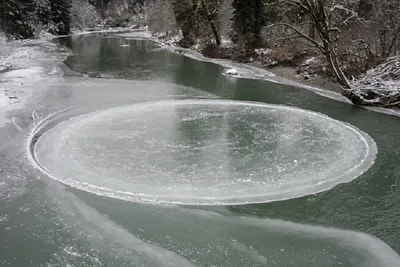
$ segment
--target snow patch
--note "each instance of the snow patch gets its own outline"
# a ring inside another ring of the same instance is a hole
[[[82,257],[82,254],[79,253],[73,250],[75,249],[71,246],[66,247],[64,248],[64,252],[65,252],[70,255],[76,257]]]
[[[114,34],[114,36],[121,37],[131,38],[136,39],[136,38],[141,39],[141,38],[146,39],[152,39],[152,34],[149,32],[143,29],[139,29],[141,30],[133,30],[128,32],[122,33],[118,33]],[[113,32],[111,31],[110,31],[108,32]]]
[[[254,52],[259,56],[263,56],[268,55],[270,54],[272,50],[270,49],[262,48],[258,48],[260,49],[255,49]]]
[[[226,70],[225,73],[225,74],[230,75],[237,75],[240,73],[235,69],[228,69],[230,70]]]
[[[8,221],[8,216],[9,215],[3,214],[1,215],[0,216],[0,222],[4,222]]]
[[[12,78],[22,79],[26,79],[31,81],[33,79],[39,79],[41,75],[43,72],[43,68],[39,67],[30,67],[30,68],[14,70],[7,72],[3,74],[3,77]]]

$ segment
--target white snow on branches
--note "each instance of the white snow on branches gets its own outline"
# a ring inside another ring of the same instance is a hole
[[[400,56],[395,56],[390,58],[389,58],[383,63],[375,68],[370,70],[359,79],[354,79],[350,82],[351,88],[350,90],[354,98],[359,96],[360,104],[380,104],[384,106],[391,107],[396,106],[400,107]]]

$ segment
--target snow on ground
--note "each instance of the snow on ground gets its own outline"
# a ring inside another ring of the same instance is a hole
[[[41,72],[42,74],[43,68],[39,67],[29,67],[29,68],[13,70],[8,71],[3,74],[3,77],[9,78],[13,78],[16,81],[24,82],[26,79],[27,78],[29,77],[29,82],[32,82],[40,79],[41,78],[40,76]]]
[[[144,38],[142,39],[147,39],[152,38],[152,34],[145,29],[139,29],[137,30],[133,30],[129,32],[121,33],[116,33],[115,35],[119,37],[132,38],[137,39]]]
[[[0,109],[1,109],[6,106],[7,106],[9,102],[9,98],[6,96],[4,92],[0,92]]]
[[[233,43],[230,39],[224,38],[221,39],[222,46],[227,47],[233,47]]]

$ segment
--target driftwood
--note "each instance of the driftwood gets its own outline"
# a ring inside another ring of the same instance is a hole
[[[388,107],[400,107],[400,56],[396,56],[387,59],[385,62],[375,68],[370,70],[364,75],[361,78],[350,81],[350,85],[351,89],[343,89],[343,94],[356,104],[363,105],[370,105]]]

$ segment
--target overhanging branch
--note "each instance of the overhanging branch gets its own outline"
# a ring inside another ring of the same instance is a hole
[[[298,38],[301,38],[305,39],[316,46],[319,50],[324,51],[324,49],[323,45],[322,45],[315,40],[311,38],[305,34],[300,31],[300,30],[293,26],[289,24],[285,23],[276,23],[278,24],[273,24],[268,26],[268,27],[283,26],[288,28],[292,30],[298,34]]]

